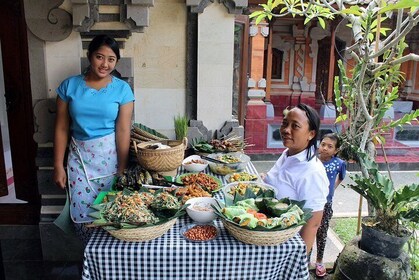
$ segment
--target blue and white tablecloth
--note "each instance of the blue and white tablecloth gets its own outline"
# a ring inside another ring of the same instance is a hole
[[[252,279],[275,280],[305,279],[309,278],[305,243],[298,234],[284,243],[274,246],[260,246],[245,244],[237,240],[229,234],[220,221],[216,219],[215,224],[221,232],[216,239],[209,242],[190,242],[183,238],[179,232],[182,227],[193,222],[189,217],[185,216],[178,219],[177,223],[164,235],[154,240],[143,242],[127,242],[116,239],[102,229],[96,229],[85,249],[82,279],[108,280],[157,279],[184,280],[182,279],[221,280],[235,279],[240,280]],[[247,172],[257,173],[252,163],[248,165]],[[223,176],[218,177],[224,181]]]

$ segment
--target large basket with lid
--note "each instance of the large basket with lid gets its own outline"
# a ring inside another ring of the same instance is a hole
[[[175,140],[168,140],[150,141],[139,143],[133,140],[133,144],[136,156],[138,163],[146,169],[151,171],[160,172],[172,172],[176,170],[181,165],[184,158],[184,153],[187,146],[187,138],[184,138],[183,141]],[[154,149],[148,148],[159,143],[169,146],[171,148],[163,149]]]

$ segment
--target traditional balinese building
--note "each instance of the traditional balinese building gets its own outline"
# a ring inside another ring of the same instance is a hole
[[[335,124],[336,112],[335,114],[333,87],[334,77],[339,75],[337,61],[341,59],[348,70],[354,66],[354,62],[345,53],[344,48],[352,44],[352,32],[341,19],[328,23],[325,30],[314,20],[305,25],[302,17],[275,18],[268,23],[262,23],[256,26],[251,20],[249,31],[250,60],[248,86],[248,95],[249,100],[246,107],[245,128],[246,139],[254,145],[247,150],[248,153],[263,154],[269,154],[281,152],[283,148],[279,133],[279,126],[282,120],[283,110],[289,106],[293,106],[301,102],[311,105],[318,110],[322,118],[321,127],[322,133],[332,131],[340,131],[340,126]],[[402,70],[405,74],[406,79],[401,87],[400,98],[388,112],[388,117],[393,118],[419,107],[419,75],[416,69],[418,62],[410,61],[402,65]],[[417,33],[419,29],[417,26],[407,39],[411,52],[418,53],[417,44]],[[414,132],[406,139],[406,130],[403,135],[398,135],[396,131],[392,131],[387,138],[390,142],[400,136],[398,140],[413,140],[419,136]],[[249,1],[249,7],[253,10],[258,9],[258,5],[265,1]],[[406,129],[418,130],[417,125]]]

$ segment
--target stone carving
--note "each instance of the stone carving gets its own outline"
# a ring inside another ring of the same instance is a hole
[[[258,88],[266,88],[266,79],[262,78],[258,81]]]
[[[289,61],[289,54],[292,46],[291,42],[286,41],[281,38],[281,36],[275,36],[274,35],[273,40],[272,48],[275,48],[279,50],[283,51],[283,60],[285,61]]]
[[[258,33],[258,27],[255,25],[251,25],[249,29],[249,35],[252,37],[256,36]]]
[[[305,46],[301,44],[297,44],[295,45],[296,59],[296,74],[298,74],[298,77],[302,77],[304,73],[304,62],[305,50]]]
[[[86,0],[71,0],[73,13],[73,25],[78,32],[89,32],[90,30],[96,22],[100,22],[101,15],[98,7],[102,4],[111,4],[114,6],[119,6],[119,14],[117,14],[119,21],[125,23],[127,30],[135,32],[144,32],[144,28],[149,25],[149,7],[154,7],[154,0],[133,0],[129,1],[121,0],[100,0],[96,1]],[[107,19],[102,21],[108,21]]]
[[[229,14],[241,14],[243,13],[243,9],[247,7],[249,1],[245,0],[218,0],[219,3],[224,5],[227,9]],[[205,8],[211,4],[216,2],[216,0],[186,0],[186,5],[191,7],[191,12],[196,13],[203,13]]]
[[[238,120],[232,120],[230,121],[226,121],[224,125],[220,130],[216,130],[215,135],[216,133],[215,138],[218,139],[226,139],[230,137],[237,136],[242,138],[243,140],[244,134],[244,127],[239,124]]]
[[[36,1],[24,0],[25,10],[25,17],[28,28],[35,36],[44,41],[61,41],[67,38],[72,33],[71,15],[66,11],[58,7],[65,1],[61,0],[52,0]]]
[[[35,142],[39,144],[50,143],[48,142],[53,142],[54,136],[54,123],[56,112],[56,105],[54,99],[42,99],[35,103],[33,111],[34,111],[35,125],[35,132],[33,137]]]

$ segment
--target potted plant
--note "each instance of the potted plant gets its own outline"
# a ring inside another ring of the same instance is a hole
[[[350,187],[365,198],[374,208],[376,214],[372,217],[364,217],[362,233],[360,244],[361,249],[373,254],[383,256],[390,258],[397,258],[401,253],[404,245],[412,233],[406,229],[405,225],[410,222],[419,223],[419,184],[415,183],[403,186],[396,189],[391,179],[387,176],[379,172],[377,164],[369,159],[364,153],[359,158],[361,164],[368,170],[369,178],[358,174],[351,176],[355,184],[349,184]]]

